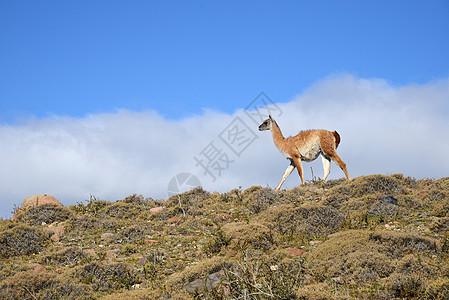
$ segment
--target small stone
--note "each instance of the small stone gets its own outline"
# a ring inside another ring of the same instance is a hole
[[[182,219],[178,216],[175,216],[166,220],[167,223],[175,223],[181,220]]]
[[[85,253],[92,257],[97,257],[97,254],[94,249],[87,249],[83,251],[85,252]]]
[[[223,272],[222,270],[215,273],[209,274],[211,275],[204,276],[189,283],[185,285],[184,286],[184,290],[185,290],[190,293],[194,293],[195,291],[202,290],[210,290],[218,284],[224,277],[224,270]]]
[[[107,233],[103,233],[100,238],[102,239],[100,240],[105,240],[110,238],[114,236],[114,234],[109,232],[105,232]]]
[[[64,235],[65,229],[63,226],[56,226],[52,227],[44,227],[43,230],[53,235],[50,236],[51,240],[55,242],[59,242],[63,235]]]
[[[388,204],[398,205],[398,200],[395,198],[391,196],[382,196],[380,199],[380,201]]]
[[[164,210],[164,207],[160,206],[161,207],[155,207],[150,209],[150,213],[156,213],[160,212]]]
[[[315,240],[314,241],[310,241],[309,244],[312,246],[314,246],[320,243],[321,243],[321,241]]]
[[[307,252],[303,250],[298,248],[288,248],[287,250],[290,254],[298,256],[301,256],[305,254]]]
[[[34,272],[39,273],[46,271],[46,268],[40,265],[41,264],[34,263],[29,264],[29,265],[32,269],[33,267]]]
[[[116,255],[114,250],[108,250],[106,253],[106,254],[105,258],[110,261],[111,261],[118,256]]]

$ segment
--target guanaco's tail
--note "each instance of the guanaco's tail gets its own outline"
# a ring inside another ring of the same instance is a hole
[[[336,147],[337,148],[340,142],[341,141],[340,136],[337,131],[333,131],[332,133],[333,133],[335,139]]]

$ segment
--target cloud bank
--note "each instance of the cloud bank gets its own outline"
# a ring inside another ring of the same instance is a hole
[[[154,198],[166,198],[169,184],[176,175],[183,173],[194,175],[207,190],[223,192],[235,188],[256,185],[275,187],[289,163],[274,146],[270,133],[257,131],[260,116],[269,112],[275,117],[285,136],[294,135],[301,129],[320,128],[339,131],[342,140],[338,150],[340,156],[346,163],[352,177],[376,173],[387,174],[400,173],[417,178],[441,178],[449,175],[449,160],[446,156],[449,151],[449,79],[440,80],[421,85],[393,86],[381,79],[362,79],[346,74],[325,78],[289,101],[273,104],[258,97],[255,102],[242,103],[243,108],[248,107],[252,114],[242,109],[232,115],[206,110],[202,114],[179,120],[166,119],[155,111],[139,112],[120,110],[114,113],[89,115],[83,118],[57,117],[31,120],[24,124],[0,126],[0,190],[2,191],[0,217],[9,218],[14,205],[20,205],[24,198],[36,194],[50,193],[66,205],[84,201],[91,194],[99,198],[113,201],[135,193]],[[305,179],[311,179],[311,166],[315,176],[322,176],[321,160],[304,164]],[[296,170],[284,184],[283,188],[292,188],[300,183]],[[330,178],[344,177],[343,172],[332,162]],[[188,184],[179,188],[189,188]]]

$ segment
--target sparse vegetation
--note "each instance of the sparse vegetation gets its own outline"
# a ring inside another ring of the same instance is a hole
[[[15,221],[0,219],[0,298],[5,299],[402,299],[410,298],[429,299],[448,299],[449,292],[449,178],[416,180],[399,174],[387,175],[373,175],[356,178],[349,182],[345,180],[313,181],[288,191],[274,191],[269,188],[256,186],[243,190],[239,188],[223,194],[213,193],[197,188],[164,201],[133,195],[114,202],[98,199],[93,195],[88,200],[69,207],[41,205],[24,210]]]

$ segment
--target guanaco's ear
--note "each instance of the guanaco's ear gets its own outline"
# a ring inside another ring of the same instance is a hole
[[[272,115],[269,115],[269,119],[272,120],[273,120],[271,116]]]

